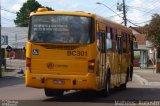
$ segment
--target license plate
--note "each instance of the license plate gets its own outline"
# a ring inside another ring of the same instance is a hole
[[[52,83],[57,84],[64,84],[64,80],[58,79],[52,81],[54,82]]]

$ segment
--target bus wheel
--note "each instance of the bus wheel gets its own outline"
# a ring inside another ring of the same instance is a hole
[[[122,90],[126,89],[126,87],[127,83],[122,84],[120,86],[121,91]]]
[[[63,96],[63,92],[65,91],[61,90],[58,90],[45,88],[44,91],[46,96],[50,97],[57,96]]]
[[[109,72],[107,75],[106,81],[105,88],[106,89],[102,90],[102,96],[106,97],[110,95],[110,79],[111,77]]]

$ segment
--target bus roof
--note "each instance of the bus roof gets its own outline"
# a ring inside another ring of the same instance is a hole
[[[133,31],[131,29],[127,27],[116,22],[110,20],[106,18],[104,18],[98,15],[96,15],[97,20],[103,23],[109,24],[112,28],[112,25],[114,27],[125,30],[131,33]]]
[[[31,12],[30,16],[37,15],[44,15],[53,14],[57,14],[70,15],[80,16],[93,17],[93,14],[81,11],[53,11],[55,10],[49,11],[45,8],[39,8],[37,11],[33,12]]]

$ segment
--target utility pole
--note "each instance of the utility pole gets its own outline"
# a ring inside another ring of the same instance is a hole
[[[123,11],[123,15],[124,25],[127,26],[127,22],[126,13],[126,9],[125,0],[123,0],[123,3],[119,4],[121,3],[117,3],[117,9],[119,12]]]
[[[123,0],[123,13],[124,25],[127,26],[127,23],[126,12],[125,0]]]

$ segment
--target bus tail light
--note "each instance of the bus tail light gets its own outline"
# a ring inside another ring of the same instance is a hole
[[[95,64],[95,59],[88,61],[88,71],[89,73],[93,73],[94,72]]]
[[[26,58],[26,70],[32,71],[31,70],[31,58]]]

